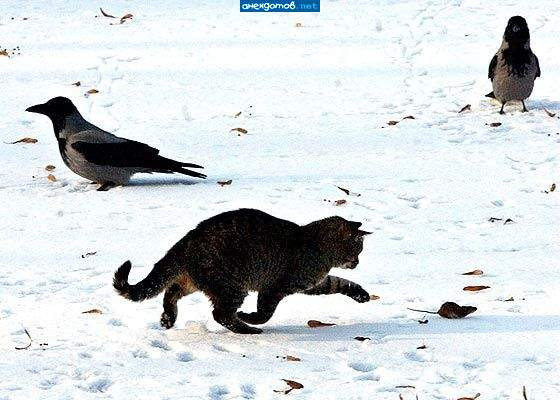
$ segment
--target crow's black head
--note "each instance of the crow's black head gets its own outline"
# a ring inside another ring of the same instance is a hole
[[[504,37],[505,41],[512,47],[522,47],[529,41],[530,37],[529,29],[526,21],[523,17],[519,16],[514,16],[509,19],[507,26],[505,30]]]
[[[26,111],[31,112],[42,114],[47,116],[51,118],[56,117],[65,117],[72,114],[77,110],[72,101],[65,97],[56,97],[51,99],[45,103],[32,106],[26,109]]]
[[[64,129],[66,118],[71,115],[78,112],[72,101],[65,97],[55,97],[45,103],[32,106],[26,109],[26,111],[45,115],[51,119],[55,133],[58,137],[59,132]]]

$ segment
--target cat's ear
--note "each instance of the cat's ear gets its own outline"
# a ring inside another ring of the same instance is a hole
[[[353,230],[359,230],[360,226],[361,228],[362,223],[360,222],[348,221],[350,226]]]

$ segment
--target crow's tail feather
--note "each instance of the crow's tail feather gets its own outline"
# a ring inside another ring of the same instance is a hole
[[[159,156],[150,167],[159,172],[175,172],[194,177],[205,179],[207,175],[190,170],[186,168],[205,168],[201,166],[196,164],[186,163],[179,162],[174,160]]]

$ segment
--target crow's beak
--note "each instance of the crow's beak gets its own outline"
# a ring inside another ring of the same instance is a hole
[[[44,114],[46,115],[46,108],[45,104],[39,104],[27,108],[26,111],[35,113]]]

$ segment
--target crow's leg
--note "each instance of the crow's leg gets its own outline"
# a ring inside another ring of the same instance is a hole
[[[499,112],[499,113],[503,115],[504,113],[505,115],[504,109],[504,105],[505,107],[506,102],[504,102],[503,101],[502,106]]]
[[[112,182],[105,182],[96,190],[99,191],[108,191],[108,190],[117,186],[118,185]]]
[[[522,112],[528,112],[528,111],[525,105],[524,100],[522,100],[523,109]]]

